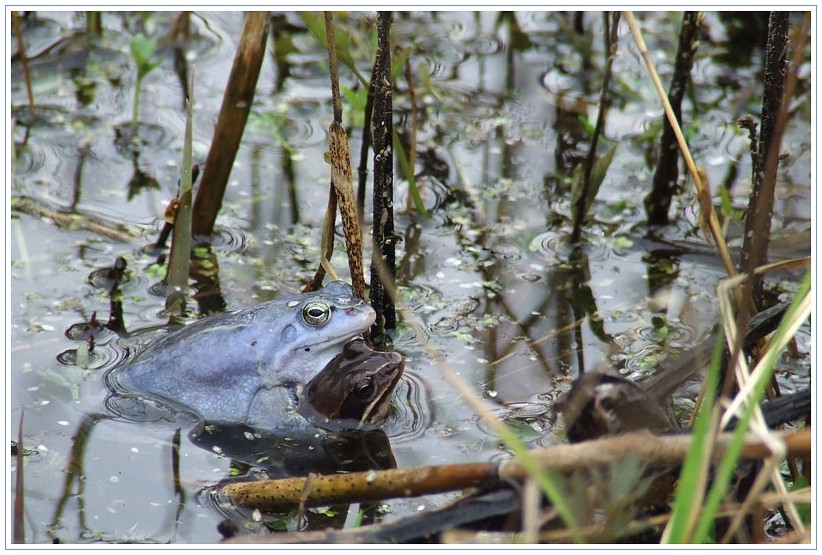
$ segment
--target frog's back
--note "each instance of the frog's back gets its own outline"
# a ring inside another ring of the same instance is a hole
[[[112,371],[107,378],[114,391],[144,392],[164,398],[194,411],[207,421],[224,422],[243,422],[254,396],[262,388],[309,381],[337,353],[344,341],[365,331],[374,321],[373,309],[353,297],[349,285],[333,282],[321,292],[286,297],[234,312],[219,314],[202,319],[161,338],[137,355],[129,365]]]

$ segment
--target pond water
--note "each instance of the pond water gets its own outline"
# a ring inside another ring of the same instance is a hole
[[[672,208],[676,223],[647,237],[642,201],[652,181],[662,110],[627,27],[622,26],[605,134],[618,147],[584,231],[580,255],[571,260],[569,176],[586,155],[604,68],[602,15],[539,12],[500,18],[494,11],[396,14],[393,40],[408,50],[418,112],[416,173],[430,218],[406,211],[408,182],[396,167],[399,296],[411,314],[395,333],[395,348],[406,357],[406,370],[384,430],[398,467],[502,459],[508,452],[441,374],[443,362],[465,380],[495,413],[513,423],[531,446],[565,441],[552,405],[577,374],[611,364],[633,379],[644,381],[666,357],[676,356],[710,333],[717,316],[716,284],[725,276],[718,258],[701,236],[691,181],[684,177]],[[204,161],[243,22],[241,13],[191,13],[191,35],[181,46],[168,38],[178,13],[102,13],[100,36],[88,35],[86,13],[36,12],[21,19],[37,109],[30,114],[20,59],[11,59],[11,98],[14,143],[11,164],[9,442],[23,421],[25,533],[27,543],[121,542],[210,543],[220,540],[219,522],[242,515],[215,505],[205,488],[247,469],[221,449],[188,436],[193,423],[159,412],[139,422],[111,410],[103,373],[127,360],[170,322],[160,282],[164,274],[162,253],[152,249],[179,178],[184,124],[183,87],[176,68],[183,59],[194,73],[194,155]],[[202,277],[192,280],[184,320],[225,309],[236,309],[299,291],[316,269],[330,168],[323,160],[331,112],[326,53],[296,14],[275,14],[269,55],[263,64],[250,120],[232,172],[214,240],[196,253]],[[714,186],[726,185],[733,210],[745,209],[751,168],[747,133],[735,124],[739,116],[760,114],[762,47],[750,29],[756,17],[707,14],[684,110],[688,144]],[[783,149],[787,154],[779,174],[774,235],[781,243],[773,259],[810,255],[810,244],[793,241],[809,233],[811,216],[810,64],[804,63]],[[649,50],[665,83],[669,82],[681,15],[645,12],[639,15]],[[128,44],[137,32],[158,39],[157,66],[143,81],[138,149],[121,136],[131,121],[136,73]],[[371,14],[350,13],[337,26],[351,35],[351,50],[361,73],[368,76],[373,58]],[[350,70],[340,68],[353,153],[359,153],[362,89]],[[440,505],[453,494],[385,501],[374,518],[391,519]],[[412,121],[407,81],[400,76],[395,85],[395,125],[406,142]],[[312,515],[309,527],[350,526],[359,507]],[[807,359],[788,363],[780,379],[788,390],[808,381]],[[127,262],[125,277],[114,295],[105,274],[119,256]],[[769,277],[768,288],[789,294],[798,273]],[[294,515],[264,516],[273,527],[294,529]],[[332,265],[348,280],[340,235]],[[729,221],[728,235],[738,253],[739,222]],[[809,334],[800,335],[800,352],[809,353]],[[362,232],[369,238],[370,208]],[[689,408],[687,391],[676,403]],[[95,327],[93,349],[86,338]],[[253,517],[242,526],[260,527]]]

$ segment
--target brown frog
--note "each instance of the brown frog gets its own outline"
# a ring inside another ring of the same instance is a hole
[[[404,359],[399,353],[374,350],[358,338],[345,344],[343,351],[330,361],[323,370],[304,387],[298,413],[315,425],[326,428],[356,428],[368,423],[378,425],[384,422],[388,414],[391,396],[404,370]]]

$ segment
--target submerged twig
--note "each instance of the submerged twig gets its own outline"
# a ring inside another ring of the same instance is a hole
[[[45,206],[33,198],[24,196],[13,196],[11,200],[11,210],[50,220],[59,227],[71,230],[85,230],[113,240],[128,244],[139,245],[139,233],[123,224],[103,220],[99,215],[71,212]]]

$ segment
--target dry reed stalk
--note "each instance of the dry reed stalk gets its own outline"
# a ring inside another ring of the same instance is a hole
[[[516,457],[502,463],[474,463],[356,472],[314,477],[311,486],[307,488],[308,479],[304,477],[229,483],[219,489],[219,496],[238,505],[272,512],[288,510],[299,506],[312,507],[338,503],[424,495],[490,484],[498,480],[524,481],[533,478],[531,463]],[[606,467],[630,457],[648,466],[662,466],[680,463],[690,448],[692,439],[690,435],[654,435],[646,431],[641,431],[574,444],[567,444],[528,451],[528,455],[540,471],[548,470],[560,473],[570,473],[579,469],[582,460],[587,468]],[[776,432],[774,436],[785,443],[787,453],[798,455],[810,453],[810,429],[797,432]],[[771,454],[770,448],[762,439],[750,437],[746,440],[742,456],[747,459],[763,459]],[[722,433],[717,438],[714,458],[720,457],[731,442],[732,433]]]
[[[349,269],[354,293],[360,299],[365,299],[365,288],[362,243],[353,186],[353,182],[348,139],[342,123],[342,109],[334,34],[333,19],[330,12],[325,12],[325,18],[329,64],[332,93],[333,119],[329,127],[328,145],[331,168],[331,179],[339,207],[347,249]]]
[[[703,219],[707,221],[711,234],[719,252],[720,257],[729,277],[733,277],[737,274],[734,265],[731,259],[715,213],[710,201],[711,193],[704,181],[691,155],[688,147],[664,89],[649,54],[640,30],[631,11],[625,11],[624,15],[636,44],[646,64],[653,83],[662,103],[667,117],[677,139],[688,169],[697,191],[697,195],[701,209],[708,212],[702,214]]]

